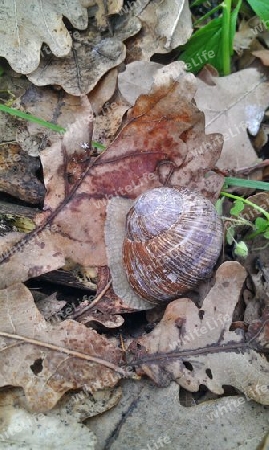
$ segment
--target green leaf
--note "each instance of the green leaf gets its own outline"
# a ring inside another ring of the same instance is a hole
[[[195,0],[197,1],[193,1],[195,2],[191,4],[190,7],[191,8],[198,6],[204,3],[205,0]]]
[[[269,191],[269,183],[260,181],[242,179],[240,178],[229,177],[225,177],[224,181],[225,185],[229,185],[234,186],[249,188],[258,189],[262,190]]]
[[[269,230],[267,231],[262,235],[267,239],[269,239]]]
[[[216,203],[215,206],[217,213],[219,216],[223,215],[223,205],[225,197],[221,197],[223,198],[219,198]]]
[[[230,214],[236,216],[237,216],[243,211],[244,207],[244,202],[240,200],[235,200],[233,204],[233,206],[230,210]]]
[[[226,238],[228,244],[230,245],[234,242],[235,228],[232,226],[227,229]]]
[[[238,242],[237,242],[235,247],[234,249],[234,253],[238,256],[242,256],[240,257],[246,258],[248,255],[248,248],[244,241],[240,241]]]
[[[105,145],[102,144],[95,141],[92,141],[91,145],[93,146],[91,147],[97,148],[103,150],[106,148]]]
[[[247,0],[249,4],[258,16],[265,22],[269,20],[269,4],[268,0]],[[265,23],[264,25],[268,26],[267,27],[267,29],[269,24]]]
[[[221,73],[223,65],[222,60],[222,48],[221,44],[222,28],[222,16],[214,19],[194,33],[183,49],[183,53],[178,58],[187,64],[187,70],[196,74],[201,70],[204,65],[208,63],[212,65]]]
[[[256,217],[255,224],[256,229],[259,233],[263,233],[269,227],[269,223],[266,219],[259,217],[257,219]]]

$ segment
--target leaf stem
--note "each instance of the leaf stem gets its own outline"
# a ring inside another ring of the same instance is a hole
[[[222,195],[226,197],[231,198],[235,200],[239,200],[248,205],[252,207],[264,215],[269,222],[269,214],[265,209],[250,201],[239,196],[234,195],[229,193],[223,192],[221,192],[220,195]]]

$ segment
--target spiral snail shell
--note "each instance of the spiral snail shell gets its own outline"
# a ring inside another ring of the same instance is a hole
[[[160,187],[148,191],[139,196],[127,214],[126,223],[126,234],[123,245],[123,262],[128,280],[134,291],[145,300],[155,303],[172,300],[194,287],[201,281],[210,275],[220,253],[223,235],[222,223],[216,212],[214,205],[200,194],[184,188],[180,189],[165,187]]]

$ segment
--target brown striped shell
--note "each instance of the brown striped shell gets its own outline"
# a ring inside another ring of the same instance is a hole
[[[129,282],[136,293],[144,299],[155,303],[172,300],[196,286],[201,281],[210,275],[219,256],[222,244],[223,234],[222,224],[213,204],[199,193],[184,189],[163,187],[150,190],[138,197],[127,215],[126,224],[126,235],[123,245],[123,262]]]

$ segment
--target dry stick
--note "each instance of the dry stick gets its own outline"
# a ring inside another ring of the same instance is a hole
[[[269,159],[265,159],[265,160],[255,164],[251,166],[235,169],[230,172],[233,172],[235,174],[240,174],[247,175],[254,171],[258,169],[261,169],[268,166],[269,164]]]
[[[5,337],[22,341],[23,343],[27,343],[50,349],[56,351],[64,353],[81,359],[94,362],[100,364],[109,368],[119,373],[124,376],[131,375],[123,369],[119,367],[114,364],[102,359],[79,352],[75,351],[62,347],[47,343],[42,342],[37,340],[14,334],[12,334],[0,331],[0,335]],[[0,352],[6,350],[6,348],[1,348]]]
[[[253,348],[244,342],[242,343],[227,344],[219,346],[213,346],[201,348],[184,350],[182,351],[177,351],[166,353],[162,353],[162,352],[150,355],[146,355],[139,358],[130,362],[128,366],[139,366],[147,364],[156,364],[164,362],[167,364],[174,359],[186,359],[191,358],[196,356],[233,351],[247,351]]]
[[[90,309],[98,303],[110,287],[112,283],[112,280],[110,280],[105,287],[100,293],[91,303],[80,310],[78,306],[78,311],[76,311],[71,315],[68,317],[73,319],[78,317],[86,311]]]

